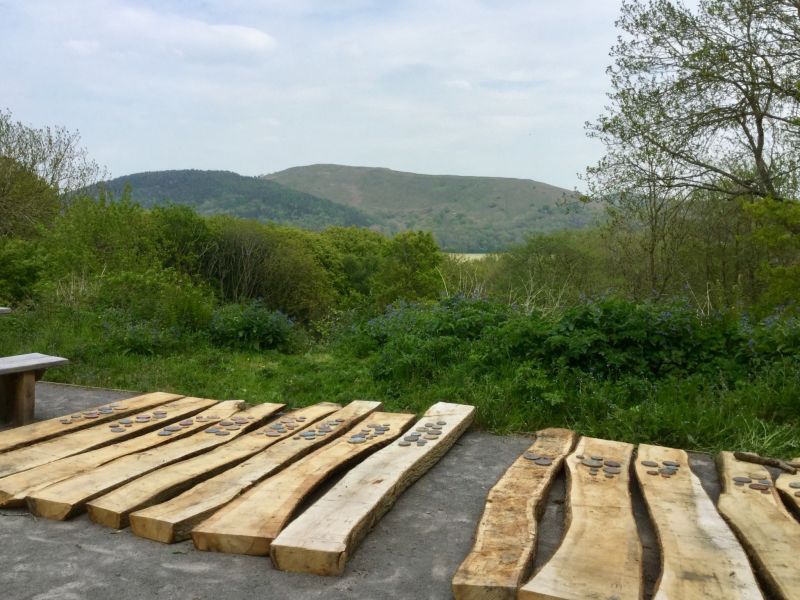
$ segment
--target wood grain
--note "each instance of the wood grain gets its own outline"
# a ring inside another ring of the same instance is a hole
[[[258,428],[270,417],[283,408],[284,404],[260,404],[251,409],[225,411],[218,405],[212,409],[216,415],[225,418],[248,417],[248,422],[225,436],[204,433],[206,429],[214,428],[213,423],[196,423],[172,435],[183,434],[190,430],[189,435],[161,446],[121,457],[102,466],[32,493],[26,498],[29,509],[34,515],[49,519],[64,520],[82,512],[87,502],[113,490],[128,482],[168,465],[199,455],[204,456],[205,452],[229,442],[238,437]],[[142,437],[159,437],[157,431]]]
[[[565,457],[571,452],[576,440],[575,432],[563,429],[546,429],[536,433],[536,441],[524,452],[555,457],[550,466],[541,466],[521,455],[510,467],[488,494],[484,511],[478,525],[472,550],[458,568],[452,582],[453,595],[458,600],[514,600],[521,585],[530,578],[537,547],[538,522],[544,510],[548,493]]]
[[[643,594],[642,575],[642,549],[633,515],[629,487],[629,470],[633,445],[624,443],[584,437],[579,442],[575,451],[566,461],[569,480],[566,513],[565,535],[555,553],[519,591],[518,600],[584,600],[588,598],[624,600],[640,600]],[[602,470],[595,476],[590,475],[588,467],[582,465],[578,455],[587,457],[596,456],[620,463],[621,473],[611,478],[604,477]]]
[[[196,422],[166,438],[154,431],[114,444],[61,459],[0,479],[0,507],[19,507],[26,505],[26,498],[32,493],[73,477],[83,474],[124,456],[159,447],[182,439],[205,428],[207,423]],[[207,418],[211,416],[219,417],[213,421],[223,420],[246,406],[246,402],[237,400],[219,403],[199,415]]]
[[[200,457],[191,458],[148,474],[88,503],[86,507],[90,517],[95,522],[118,529],[129,526],[129,514],[148,507],[166,502],[196,485],[221,473],[288,437],[295,435],[293,431],[274,437],[253,433],[241,437]],[[308,426],[342,408],[334,403],[320,403],[290,413],[285,416],[306,416]]]
[[[691,471],[688,456],[683,450],[647,445],[639,445],[635,469],[661,548],[662,570],[654,594],[654,600],[764,600],[744,551],[704,490],[698,477]],[[665,460],[680,463],[678,473],[668,478],[647,473],[659,469],[642,465],[642,461],[656,462],[662,467]]]
[[[223,506],[257,483],[276,473],[322,446],[329,443],[382,407],[381,402],[354,401],[344,408],[330,415],[329,420],[345,419],[331,434],[310,441],[295,439],[297,435],[284,439],[240,464],[213,477],[165,503],[147,508],[130,514],[129,518],[132,531],[139,536],[166,543],[172,543],[189,539],[193,528]],[[312,425],[301,431],[313,430]]]
[[[775,486],[787,507],[800,518],[800,487],[792,488],[790,484],[794,483],[800,486],[800,471],[795,474],[783,473],[777,478]],[[794,464],[800,462],[800,457],[791,460]]]
[[[8,452],[0,454],[0,477],[6,477],[63,458],[120,442],[163,427],[171,423],[191,416],[216,404],[216,400],[196,398],[183,398],[153,408],[166,411],[166,419],[152,419],[148,422],[135,422],[124,432],[116,433],[105,423],[50,440]]]
[[[401,436],[411,426],[416,416],[412,414],[376,413],[370,417],[377,423],[388,424],[391,428],[382,435],[376,436],[361,443],[349,443],[349,436],[341,438],[325,446],[254,487],[216,512],[193,529],[192,538],[196,548],[200,550],[263,556],[269,555],[271,542],[275,539],[301,503],[307,498],[309,494],[334,473],[349,466]]]
[[[474,419],[474,407],[456,404],[438,403],[429,409],[417,425],[439,420],[447,421],[439,440],[431,440],[424,446],[402,447],[394,443],[370,456],[347,473],[338,483],[279,534],[269,547],[273,563],[279,569],[323,575],[341,575],[347,561],[372,528],[392,506],[402,493],[436,463],[468,428]]]
[[[58,437],[70,433],[140,413],[166,403],[180,399],[181,395],[156,392],[120,401],[120,405],[125,407],[125,410],[115,411],[110,415],[101,414],[95,419],[86,419],[74,420],[69,424],[61,424],[61,417],[42,421],[0,432],[0,452],[6,452]],[[95,407],[95,411],[108,405]]]
[[[771,480],[771,476],[765,467],[736,460],[731,452],[721,452],[716,458],[722,490],[717,508],[729,524],[747,553],[759,577],[774,597],[786,600],[797,600],[800,596],[800,569],[798,565],[800,554],[800,526],[783,505],[775,488],[771,486],[768,494],[764,494],[747,486],[734,485],[733,477],[747,477]]]

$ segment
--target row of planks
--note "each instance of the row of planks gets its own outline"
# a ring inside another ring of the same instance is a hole
[[[475,407],[445,403],[433,405],[416,425],[419,429],[432,421],[442,423],[439,433],[419,444],[402,441],[416,420],[414,415],[381,412],[381,402],[354,401],[343,408],[339,404],[321,403],[286,413],[282,404],[263,404],[250,408],[242,401],[222,402],[155,392],[97,409],[91,418],[60,418],[0,432],[0,507],[27,506],[35,516],[62,521],[87,511],[91,521],[118,529],[130,526],[135,535],[169,544],[191,538],[199,550],[267,556],[282,570],[340,576],[349,557],[404,490],[431,468],[470,426],[475,416]],[[341,470],[347,474],[292,522],[297,510],[322,483]],[[208,431],[228,420],[240,423],[221,436]],[[150,411],[159,419],[126,419]],[[361,432],[369,435],[356,443],[348,439]],[[108,427],[123,418],[127,427]]]
[[[657,534],[661,552],[661,573],[653,596],[655,600],[756,600],[764,598],[758,580],[775,599],[800,600],[800,525],[786,509],[800,510],[800,475],[783,474],[766,490],[753,489],[748,485],[736,485],[734,478],[771,481],[771,474],[762,466],[737,461],[731,452],[723,452],[716,458],[723,491],[716,508],[689,466],[688,455],[682,450],[640,444],[635,461],[633,445],[585,437],[576,440],[574,432],[557,428],[540,431],[526,454],[553,455],[552,464],[543,466],[521,456],[489,492],[472,549],[455,574],[451,585],[456,600],[579,600],[590,599],[639,600],[643,596],[642,548],[633,514],[630,491],[630,474],[635,473]],[[537,547],[537,523],[554,478],[564,464],[568,481],[565,533],[554,555],[530,577]],[[583,461],[593,456],[619,464],[619,476],[607,477],[591,473]],[[665,461],[679,467],[665,477],[652,470],[655,463],[662,467]]]

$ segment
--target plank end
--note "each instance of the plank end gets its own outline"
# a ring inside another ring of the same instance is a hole
[[[347,558],[347,554],[343,546],[338,550],[323,550],[315,548],[286,546],[278,544],[272,544],[270,550],[270,556],[274,567],[281,570],[299,573],[304,573],[325,576],[335,576],[339,577],[343,575]]]

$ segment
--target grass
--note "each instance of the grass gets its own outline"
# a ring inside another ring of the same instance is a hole
[[[295,408],[323,401],[346,403],[354,399],[381,400],[388,411],[408,411],[421,414],[433,403],[440,401],[474,404],[477,408],[476,427],[500,434],[530,432],[547,427],[568,427],[583,435],[639,443],[648,443],[701,451],[740,450],[789,459],[800,455],[800,429],[797,425],[800,408],[800,370],[794,360],[770,365],[732,384],[724,374],[668,378],[615,380],[563,370],[553,385],[560,395],[520,392],[520,367],[508,361],[488,370],[471,369],[464,360],[441,361],[423,375],[408,374],[398,378],[380,376],[378,368],[387,358],[375,350],[354,352],[347,341],[304,342],[293,354],[217,348],[199,333],[187,337],[174,349],[152,354],[123,353],[104,337],[102,319],[89,311],[77,312],[54,309],[0,317],[0,355],[39,352],[69,357],[71,365],[49,370],[44,380],[81,385],[148,392],[158,390],[217,399],[244,399],[252,403],[283,402]]]

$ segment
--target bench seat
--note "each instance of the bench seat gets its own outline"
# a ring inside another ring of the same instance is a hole
[[[17,426],[31,423],[34,419],[35,393],[35,382],[41,379],[47,368],[69,364],[67,359],[35,353],[16,356],[0,357],[0,422],[12,424]]]

